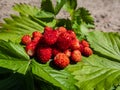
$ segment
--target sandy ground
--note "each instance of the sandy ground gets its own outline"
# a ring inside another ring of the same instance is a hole
[[[78,7],[84,7],[88,9],[88,11],[89,9],[92,15],[95,19],[96,30],[97,29],[103,31],[111,32],[110,31],[120,32],[120,0],[78,0]],[[0,22],[3,22],[3,18],[8,17],[10,17],[8,16],[12,13],[16,13],[13,11],[12,10],[12,6],[16,3],[25,3],[37,6],[38,8],[40,5],[41,0],[0,0]],[[58,16],[59,17],[67,17],[67,14],[63,11],[62,10]],[[54,2],[57,0],[53,0]]]

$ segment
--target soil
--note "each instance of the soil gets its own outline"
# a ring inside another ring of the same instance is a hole
[[[95,19],[96,30],[99,30],[109,32],[120,32],[120,0],[77,0],[78,2],[78,7],[83,7],[87,8]],[[3,18],[9,17],[10,15],[11,14],[16,13],[16,12],[12,10],[12,6],[16,3],[25,3],[37,6],[38,7],[40,7],[40,4],[41,0],[0,0],[0,22],[3,22]],[[62,17],[66,17],[69,15],[62,10],[58,16],[57,16],[58,18],[62,16]],[[56,0],[51,0],[55,3]]]

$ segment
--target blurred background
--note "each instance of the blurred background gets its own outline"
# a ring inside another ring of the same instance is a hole
[[[83,7],[87,8],[95,19],[95,21],[96,29],[99,30],[108,32],[112,31],[116,32],[120,32],[120,0],[77,0],[78,4],[78,7]],[[10,14],[16,13],[16,12],[12,10],[12,6],[16,3],[25,3],[39,7],[40,7],[40,4],[41,0],[0,0],[0,22],[3,22],[3,18],[8,17],[9,17]],[[61,11],[57,17],[59,18],[64,17],[68,17],[67,13],[65,11],[61,10]],[[54,3],[55,5],[56,0],[52,0]]]

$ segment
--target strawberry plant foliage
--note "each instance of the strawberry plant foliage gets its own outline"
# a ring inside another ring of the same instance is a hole
[[[119,88],[120,78],[120,58],[119,60],[120,52],[120,34],[111,32],[112,33],[100,32],[96,31],[88,32],[88,29],[94,27],[94,21],[89,12],[89,11],[84,8],[76,8],[77,4],[77,0],[57,0],[55,7],[51,0],[42,0],[41,7],[41,8],[34,7],[26,4],[17,4],[12,8],[16,11],[19,12],[19,15],[11,15],[11,18],[4,18],[5,22],[0,30],[0,86],[0,90],[38,90],[36,89],[45,90],[116,90]],[[83,57],[82,62],[77,63],[77,64],[70,65],[66,68],[62,70],[57,70],[51,67],[50,66],[50,62],[43,64],[37,63],[33,57],[33,59],[29,58],[29,57],[26,53],[23,46],[20,45],[20,40],[23,35],[28,34],[33,34],[31,33],[37,30],[41,32],[43,32],[43,30],[45,26],[50,26],[54,28],[60,26],[64,26],[69,29],[73,29],[76,33],[78,38],[80,39],[82,38],[80,37],[88,39],[86,40],[90,42],[91,49],[92,47],[95,53],[91,56],[87,58]],[[66,19],[65,18],[59,19],[55,18],[61,9],[65,9],[70,15],[70,17]]]
[[[29,75],[31,72],[29,74],[27,73],[32,70],[31,82],[32,80],[33,82],[33,75],[38,77],[42,79],[39,79],[39,80],[43,79],[46,82],[48,82],[54,85],[63,89],[64,90],[69,90],[67,89],[72,90],[77,88],[71,83],[74,83],[76,80],[73,79],[73,75],[72,75],[68,72],[64,70],[61,71],[55,70],[54,69],[49,67],[49,65],[38,64],[36,61],[32,60],[30,60],[30,59],[26,53],[25,52],[22,46],[20,46],[17,44],[11,43],[13,42],[8,42],[1,40],[0,43],[0,66],[1,68],[10,69],[6,71],[11,72],[13,72],[13,75],[8,78],[10,78],[10,81],[8,82],[13,82],[12,79],[14,76],[14,74],[16,78],[17,78],[16,74],[18,73],[25,78],[25,81],[28,77],[25,77],[27,74]],[[4,87],[5,86],[1,86],[0,89],[2,90]],[[31,90],[33,89],[25,88],[27,89],[23,89],[26,90]],[[7,79],[3,79],[7,82],[8,79],[9,81],[9,79],[5,78]],[[22,80],[20,81],[25,83],[24,79]],[[9,87],[12,89],[11,84]],[[27,83],[30,81],[26,82]],[[20,90],[22,89],[17,89]],[[31,83],[33,83],[32,81]],[[6,83],[5,85],[7,85]],[[8,90],[7,88],[6,90]],[[12,71],[9,71],[10,70]],[[2,76],[2,73],[1,74]],[[18,78],[19,80],[19,77]]]
[[[78,65],[72,66],[68,69],[73,73],[71,74],[75,75],[75,79],[79,80],[78,81],[76,84],[80,89],[81,90],[95,90],[93,89],[100,90],[111,90],[111,88],[114,84],[115,86],[115,83],[119,81],[120,77],[120,68],[119,70],[120,66],[120,63],[112,61],[112,59],[107,59],[106,57],[102,57],[97,55],[93,55],[89,58],[83,58],[83,62],[81,63],[76,64]]]
[[[120,62],[120,34],[118,33],[111,33],[113,32],[108,33],[95,31],[96,32],[91,32],[89,33],[87,39],[88,37],[89,42],[90,42],[92,47],[96,52],[97,53],[98,53],[103,56],[105,56],[109,58],[112,58],[113,62],[114,61]]]

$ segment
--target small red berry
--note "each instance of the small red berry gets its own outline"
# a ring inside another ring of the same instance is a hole
[[[30,35],[24,35],[21,40],[22,44],[25,44],[26,45],[31,42],[31,38]]]
[[[93,52],[91,48],[87,47],[86,46],[83,50],[83,55],[87,57],[88,57],[93,54]]]
[[[34,38],[37,37],[41,37],[42,35],[43,34],[38,31],[34,31],[32,34],[33,39]]]
[[[69,58],[63,53],[58,53],[54,58],[54,63],[57,67],[62,69],[68,66],[70,62]]]
[[[33,43],[34,41],[37,45],[40,41],[41,37],[34,37],[32,40]]]
[[[71,42],[71,49],[74,50],[79,49],[80,48],[79,41],[78,39],[73,39]]]
[[[68,49],[64,51],[64,54],[69,57],[71,56],[71,51]]]
[[[74,50],[71,55],[71,61],[72,61],[76,63],[80,61],[81,61],[82,57],[81,52],[78,50]]]
[[[82,40],[80,43],[85,47],[89,47],[89,43],[85,40]]]
[[[82,54],[83,52],[84,46],[81,44],[79,44],[79,50]]]
[[[25,48],[26,52],[29,56],[33,56],[35,54],[36,44],[37,43],[31,42],[28,44],[27,44]]]
[[[52,55],[52,49],[48,47],[41,47],[37,49],[37,57],[39,61],[43,63],[47,63],[50,59]]]
[[[59,33],[59,35],[62,33],[66,32],[68,30],[64,27],[62,26],[57,29]]]
[[[52,48],[52,55],[55,56],[62,51],[60,51],[60,50],[56,48]]]
[[[72,39],[76,39],[77,38],[75,32],[71,30],[66,31],[70,34]]]
[[[44,41],[49,45],[52,45],[56,43],[58,36],[58,34],[56,30],[50,30],[52,31],[48,31],[43,34]]]
[[[50,27],[46,26],[45,28],[44,26],[44,32],[53,30],[52,27]]]
[[[64,51],[68,49],[70,47],[72,38],[71,37],[69,33],[67,32],[63,32],[65,33],[61,33],[58,38],[57,41],[57,46],[60,50]]]

